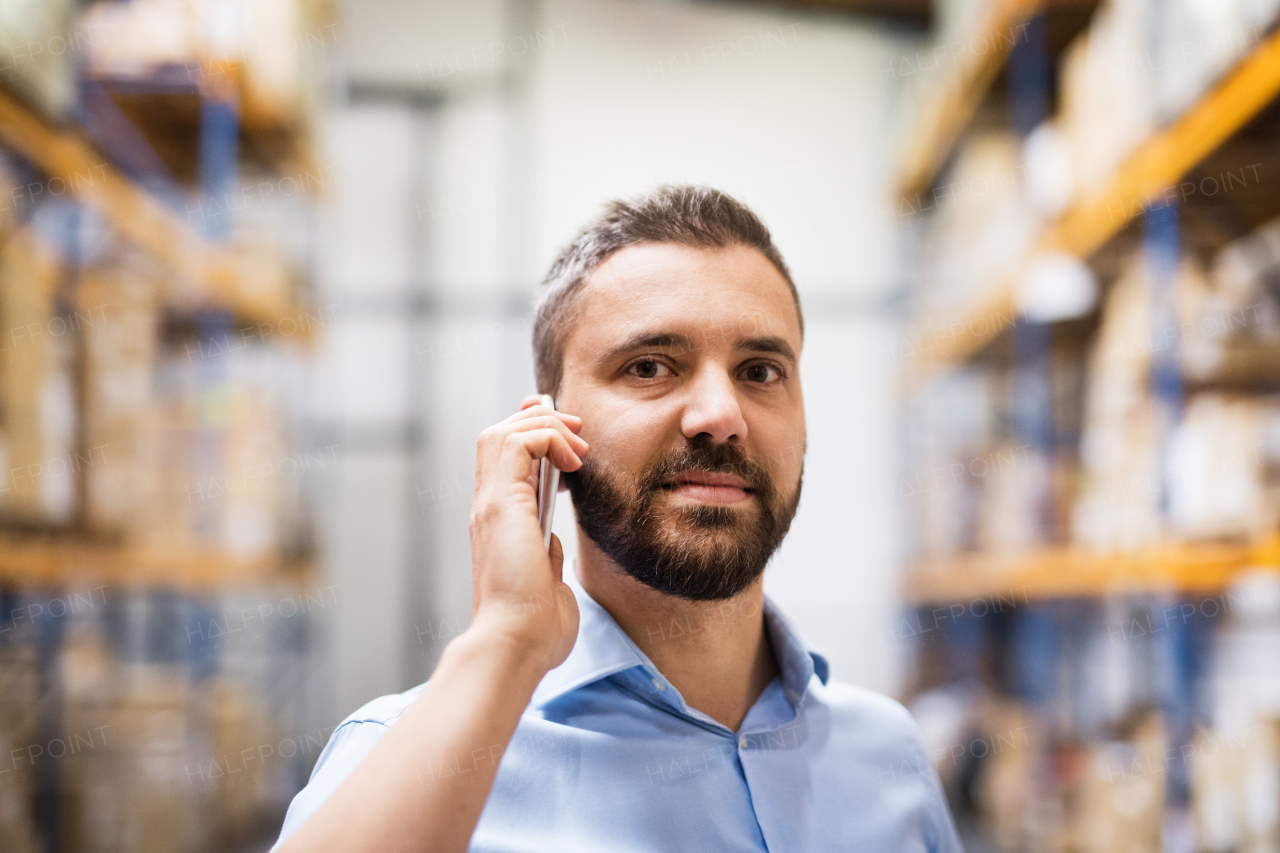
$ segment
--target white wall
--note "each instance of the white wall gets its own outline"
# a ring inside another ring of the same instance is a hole
[[[767,576],[767,586],[844,679],[891,692],[897,685],[895,650],[877,635],[896,605],[896,508],[876,498],[892,480],[894,388],[891,364],[880,355],[893,331],[891,317],[878,305],[890,288],[894,246],[892,224],[881,219],[891,159],[893,92],[879,77],[880,62],[906,48],[876,28],[847,18],[768,11],[766,7],[603,0],[453,4],[369,1],[350,4],[339,64],[347,78],[439,93],[428,139],[367,108],[337,108],[330,121],[335,139],[345,139],[338,179],[364,183],[333,198],[332,229],[366,235],[330,251],[327,262],[350,287],[373,293],[386,282],[360,270],[391,269],[416,239],[432,309],[423,323],[409,324],[411,377],[388,379],[410,397],[427,443],[398,494],[405,531],[430,530],[422,566],[403,548],[397,570],[425,581],[400,587],[423,599],[397,613],[383,612],[372,636],[340,626],[334,640],[345,645],[338,707],[353,708],[354,692],[402,689],[426,676],[442,635],[470,618],[468,515],[476,433],[507,414],[533,385],[526,310],[534,287],[554,254],[606,200],[677,180],[713,184],[739,195],[767,221],[797,277],[809,328],[802,364],[811,433],[804,496],[792,532]],[[333,541],[355,543],[390,534],[385,500],[343,500]],[[408,139],[425,149],[428,177],[413,204],[382,180]],[[381,583],[389,569],[355,565],[355,546],[337,548],[337,573]],[[395,345],[366,346],[360,370],[379,371]],[[569,542],[567,502],[558,513],[561,538]],[[375,559],[396,560],[394,549],[382,544]],[[399,488],[382,472],[388,495]],[[371,458],[364,485],[379,469]]]
[[[884,196],[890,135],[884,132],[892,93],[878,78],[877,60],[889,56],[894,44],[868,27],[842,19],[705,4],[636,3],[631,0],[547,0],[542,15],[542,31],[562,24],[567,35],[563,46],[546,47],[537,54],[534,141],[539,174],[559,177],[540,195],[536,223],[536,274],[604,199],[645,190],[660,182],[706,182],[736,194],[766,218],[805,296],[859,297],[884,288],[890,277],[892,230],[880,217],[879,200]]]

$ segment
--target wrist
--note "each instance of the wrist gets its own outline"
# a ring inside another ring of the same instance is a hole
[[[447,645],[442,655],[441,664],[458,664],[475,673],[477,667],[498,672],[506,683],[514,689],[525,686],[530,694],[549,669],[546,655],[541,649],[490,625],[484,620],[477,620]]]

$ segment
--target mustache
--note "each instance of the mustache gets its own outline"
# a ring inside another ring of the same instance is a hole
[[[642,471],[634,483],[637,496],[649,496],[665,490],[665,485],[681,474],[693,471],[729,474],[741,477],[747,484],[747,489],[765,499],[773,496],[775,489],[772,477],[764,466],[750,459],[740,447],[727,443],[716,444],[705,438],[697,438],[685,446],[670,452]],[[561,473],[567,485],[575,484],[583,477],[598,473],[601,461],[589,456],[578,471]]]
[[[747,484],[747,488],[754,492],[768,493],[772,491],[772,480],[767,471],[762,465],[751,460],[740,447],[726,443],[714,444],[707,440],[697,440],[665,456],[645,471],[638,484],[643,492],[658,491],[677,476],[692,471],[727,474],[741,477]]]

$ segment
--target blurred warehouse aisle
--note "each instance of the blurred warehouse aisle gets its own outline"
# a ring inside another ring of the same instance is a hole
[[[897,634],[915,649],[908,695],[973,849],[1117,851],[1272,851],[1280,845],[1280,432],[1280,291],[1277,286],[1280,46],[1274,2],[994,2],[961,10],[939,28],[935,49],[904,60],[895,73],[915,73],[912,58],[944,55],[951,66],[918,101],[891,208],[917,242],[911,318],[897,348],[904,365],[904,469],[898,495],[910,508],[910,601]]]
[[[419,684],[470,618],[469,516],[476,436],[532,391],[529,302],[550,260],[605,200],[676,182],[713,184],[760,213],[790,265],[805,307],[808,464],[800,513],[766,576],[766,588],[831,663],[834,677],[900,697],[915,714],[971,851],[1275,853],[1280,850],[1280,123],[1280,1],[1265,0],[794,0],[773,2],[621,0],[101,0],[0,5],[0,849],[20,852],[265,850],[335,724],[369,699]],[[573,558],[573,512],[565,494],[555,523]],[[922,773],[923,765],[875,768],[883,778]]]

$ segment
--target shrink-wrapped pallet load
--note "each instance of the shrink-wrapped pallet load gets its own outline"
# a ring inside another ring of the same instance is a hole
[[[14,231],[0,246],[0,396],[3,442],[0,448],[0,515],[14,522],[38,526],[71,524],[78,505],[79,472],[87,463],[76,444],[75,329],[78,322],[74,313],[66,316],[57,310],[55,295],[66,269],[55,247],[47,244],[29,224]]]
[[[1150,390],[1150,372],[1155,346],[1152,333],[1152,285],[1145,259],[1135,255],[1110,292],[1103,307],[1102,321],[1088,365],[1088,387],[1081,447],[1081,488],[1073,515],[1074,538],[1080,544],[1100,550],[1131,549],[1155,543],[1162,535],[1160,454],[1161,419]]]

